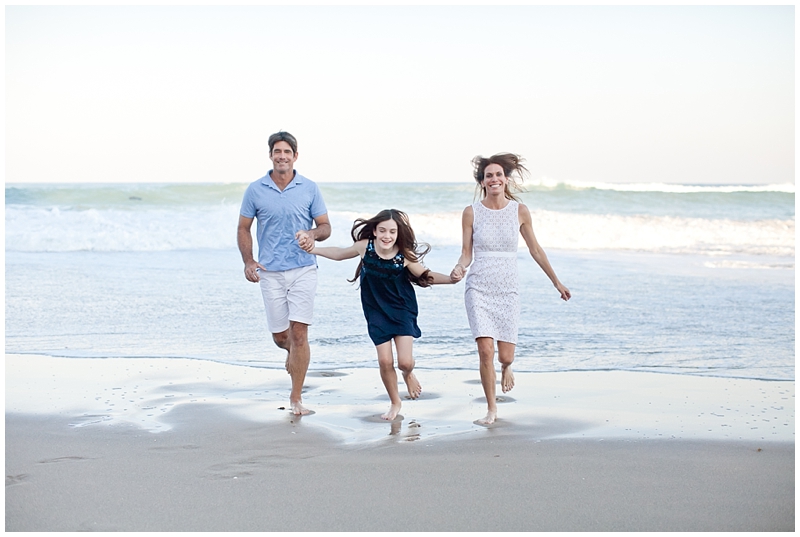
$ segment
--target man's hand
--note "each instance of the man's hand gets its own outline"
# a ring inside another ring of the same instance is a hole
[[[305,251],[310,253],[314,249],[315,243],[315,238],[312,236],[311,231],[298,231],[296,234],[296,239],[300,247]]]
[[[255,283],[259,282],[260,278],[258,274],[257,269],[266,270],[264,266],[253,260],[245,263],[244,273],[247,280],[251,282]]]

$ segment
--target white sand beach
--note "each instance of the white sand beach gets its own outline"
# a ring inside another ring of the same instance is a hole
[[[6,530],[13,531],[491,531],[761,531],[794,529],[794,383],[628,372],[518,373],[515,390],[501,397],[498,423],[488,428],[472,423],[486,413],[477,371],[416,371],[424,390],[420,400],[405,400],[400,418],[389,424],[378,417],[389,404],[376,370],[309,371],[303,398],[313,414],[298,419],[286,410],[290,380],[284,371],[182,359],[80,359],[6,354]]]

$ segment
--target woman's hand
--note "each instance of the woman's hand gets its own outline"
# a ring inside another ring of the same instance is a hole
[[[571,298],[571,294],[568,288],[567,288],[562,284],[559,282],[555,287],[559,291],[562,300],[567,301]]]

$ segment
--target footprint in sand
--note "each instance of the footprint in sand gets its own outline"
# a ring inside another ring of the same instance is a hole
[[[507,395],[495,396],[495,401],[498,403],[511,403],[517,400]],[[479,397],[474,399],[474,402],[479,403],[486,403],[486,397]]]
[[[6,475],[6,487],[13,485],[21,483],[27,480],[29,474],[21,474],[17,475]]]
[[[73,462],[85,460],[89,459],[85,457],[75,456],[64,456],[66,457],[61,457],[39,461],[39,464],[45,464],[65,462]]]
[[[321,377],[325,378],[336,377],[341,377],[349,375],[346,373],[335,371],[310,371],[305,375],[308,377]]]

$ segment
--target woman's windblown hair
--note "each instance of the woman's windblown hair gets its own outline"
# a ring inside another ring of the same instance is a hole
[[[414,232],[409,223],[408,217],[404,212],[394,209],[385,209],[372,218],[366,219],[359,218],[355,221],[351,231],[351,236],[354,242],[376,238],[375,231],[379,223],[389,220],[395,220],[398,230],[396,243],[399,251],[411,262],[421,262],[423,258],[430,250],[430,246],[425,243],[417,243]],[[407,271],[409,280],[420,287],[427,287],[431,285],[432,278],[429,274],[430,270],[426,270],[423,274],[418,277]],[[356,270],[354,277],[348,281],[353,282],[359,278],[363,263],[362,259]]]
[[[486,197],[486,190],[483,184],[485,170],[489,165],[494,164],[501,166],[508,181],[504,193],[506,198],[519,202],[521,201],[514,193],[524,191],[521,184],[529,173],[527,169],[523,164],[524,160],[521,156],[510,153],[499,153],[487,158],[476,156],[472,161],[474,172],[474,177],[477,183],[476,196],[481,192],[481,198]]]

